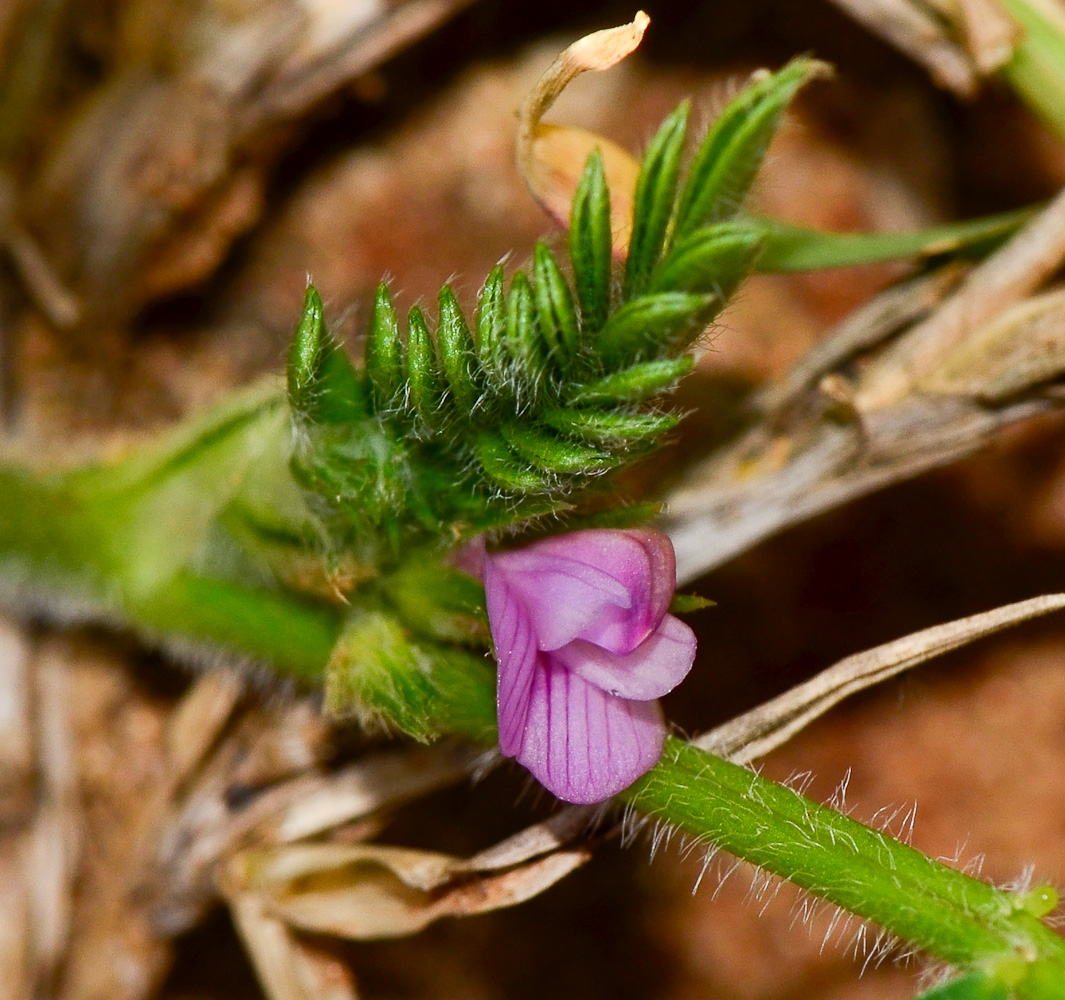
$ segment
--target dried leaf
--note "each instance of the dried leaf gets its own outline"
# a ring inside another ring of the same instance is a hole
[[[921,391],[966,395],[991,402],[1004,399],[1062,376],[1065,371],[1065,289],[1057,289],[1025,300],[1007,309],[993,320],[976,330],[959,346],[945,355],[937,367],[923,376],[916,384]]]
[[[38,983],[49,982],[63,958],[72,923],[72,900],[80,850],[81,815],[74,758],[74,744],[70,718],[71,690],[61,643],[46,645],[35,662],[35,693],[37,734],[38,804],[29,843],[29,884],[35,971]]]
[[[335,843],[286,846],[245,851],[233,856],[220,876],[223,893],[236,902],[251,894],[261,900],[267,913],[303,930],[361,940],[395,937],[415,933],[440,917],[469,915],[512,906],[533,897],[587,861],[591,853],[586,849],[558,850],[525,864],[483,874],[471,869],[469,862],[442,854],[374,844],[344,845]]]
[[[366,756],[345,768],[300,784],[299,794],[283,794],[289,805],[261,823],[255,832],[258,836],[281,843],[285,843],[316,835],[363,818],[380,809],[398,805],[460,780],[468,775],[483,752],[463,745],[437,744],[430,748],[415,746]],[[282,794],[273,793],[273,802],[281,806]]]
[[[252,960],[264,991],[270,1000],[358,1000],[355,984],[347,965],[304,940],[282,921],[268,913],[262,901],[249,894],[234,902],[232,909],[235,924]]]
[[[168,722],[166,741],[172,767],[171,780],[176,784],[184,780],[206,757],[224,726],[231,716],[244,689],[244,682],[236,672],[231,670],[213,670],[201,676],[178,705]]]
[[[23,629],[8,620],[0,619],[0,829],[13,829],[28,822],[34,802],[33,784],[35,764],[33,721],[31,711],[32,699],[31,654],[30,645]]]
[[[835,4],[871,30],[893,44],[927,69],[936,82],[963,97],[971,97],[976,90],[977,72],[970,56],[955,38],[947,25],[923,4],[914,0],[834,0]]]
[[[617,64],[637,48],[649,23],[647,15],[641,10],[630,24],[593,33],[580,39],[564,51],[541,77],[524,101],[519,116],[518,167],[531,193],[550,215],[564,225],[568,222],[572,202],[589,156],[597,147],[600,151],[611,200],[611,232],[615,255],[624,256],[627,247],[632,223],[632,199],[640,169],[640,163],[625,150],[609,140],[583,129],[542,124],[541,119],[568,84],[583,72],[605,70]]]
[[[0,943],[0,1000],[23,1000],[34,995],[33,974],[33,940],[30,881],[34,875],[28,859],[29,839],[24,833],[5,832],[0,838]]]
[[[859,409],[866,412],[885,407],[903,398],[925,374],[935,369],[946,355],[957,348],[971,336],[973,331],[1034,291],[1065,262],[1065,191],[1057,195],[1040,214],[1018,232],[999,250],[971,271],[957,291],[929,318],[916,326],[877,359],[864,374],[856,398]]]
[[[1065,608],[1065,593],[1038,597],[933,627],[846,658],[817,675],[809,681],[697,738],[693,744],[740,763],[747,763],[766,755],[846,697],[975,640],[1032,618]]]

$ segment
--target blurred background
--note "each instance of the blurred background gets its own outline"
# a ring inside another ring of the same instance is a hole
[[[323,294],[333,329],[356,355],[375,283],[387,274],[406,308],[453,278],[469,304],[490,267],[508,253],[520,265],[551,224],[526,192],[514,165],[515,108],[563,45],[588,31],[629,21],[635,8],[612,2],[424,0],[4,0],[0,10],[0,395],[6,436],[41,454],[76,454],[166,427],[264,373],[279,371],[309,275]],[[828,0],[650,1],[651,28],[636,55],[611,71],[578,79],[550,116],[609,136],[637,153],[681,97],[693,96],[696,122],[709,122],[751,71],[808,52],[835,65],[836,78],[804,89],[770,155],[754,199],[761,213],[833,230],[902,230],[1019,207],[1050,197],[1065,183],[1065,144],[993,80],[962,97]],[[701,637],[696,670],[665,707],[682,731],[695,734],[787,688],[841,657],[940,622],[1064,587],[1065,559],[1065,428],[1056,416],[1023,425],[964,463],[888,489],[773,538],[699,582],[696,590],[719,603],[691,618]],[[863,966],[855,928],[831,927],[831,912],[803,920],[802,900],[789,889],[752,898],[750,872],[713,866],[694,893],[701,856],[662,848],[651,862],[647,837],[623,848],[612,838],[574,875],[519,908],[437,924],[405,940],[323,945],[344,957],[367,1000],[584,998],[885,1000],[913,995],[920,961]],[[812,772],[811,795],[825,800],[847,781],[847,807],[861,820],[886,808],[898,832],[917,803],[911,841],[924,852],[966,864],[986,854],[982,874],[1002,885],[1033,869],[1036,878],[1065,886],[1065,618],[1051,617],[946,657],[843,704],[764,763],[771,778]],[[94,918],[91,869],[107,852],[127,799],[152,781],[152,755],[163,721],[189,683],[187,671],[103,629],[61,634],[35,625],[31,640],[74,676],[75,793],[85,805],[71,935]],[[752,279],[719,324],[681,401],[696,412],[679,448],[721,435],[735,401],[763,380],[781,374],[835,322],[908,270],[895,264]],[[498,768],[479,783],[433,794],[399,812],[380,835],[385,841],[468,855],[551,810],[515,768]],[[241,1000],[262,995],[227,914],[213,908],[157,966],[166,1000]],[[0,853],[33,794],[12,772],[1,778]],[[285,698],[262,682],[253,698]]]

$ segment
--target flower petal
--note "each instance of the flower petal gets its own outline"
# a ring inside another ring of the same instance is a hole
[[[542,664],[529,616],[524,606],[491,561],[487,560],[484,566],[484,579],[489,622],[498,665],[497,704],[499,742],[502,753],[512,756],[519,751],[526,727],[534,676]]]
[[[624,655],[613,654],[585,640],[577,640],[554,652],[552,658],[577,674],[585,680],[612,695],[642,701],[658,698],[669,692],[683,680],[692,667],[696,649],[696,637],[687,625],[672,615],[666,615],[656,630],[631,653]]]
[[[563,801],[586,804],[604,801],[624,789],[652,767],[661,756],[666,731],[661,711],[656,701],[634,701],[613,697],[549,657],[543,657],[543,669],[535,670],[524,735],[515,757],[546,787]]]
[[[489,554],[486,560],[498,567],[528,609],[540,650],[550,651],[582,638],[617,653],[629,653],[647,638],[665,615],[675,587],[675,560],[671,542],[663,533],[648,529],[581,531],[549,538],[520,549]]]

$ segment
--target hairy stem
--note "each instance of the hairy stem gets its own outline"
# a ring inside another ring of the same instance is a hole
[[[951,964],[985,971],[1026,999],[1065,995],[1065,942],[1040,922],[1026,896],[1015,896],[957,871],[886,835],[742,767],[670,738],[662,762],[624,795],[636,808],[746,860],[880,926]]]

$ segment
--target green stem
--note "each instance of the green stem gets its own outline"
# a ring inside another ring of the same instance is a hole
[[[1024,35],[1009,61],[1001,71],[1003,78],[1039,117],[1065,138],[1065,14],[1050,4],[1020,0],[1002,0],[1003,7],[1021,24]]]
[[[244,394],[158,445],[134,452],[120,460],[47,475],[12,466],[0,470],[0,592],[10,604],[64,620],[105,620],[129,627],[150,640],[188,651],[213,652],[262,663],[301,681],[320,683],[330,652],[342,628],[344,615],[336,605],[307,598],[285,589],[219,526],[228,508],[250,508],[289,526],[304,514],[286,468],[286,417],[276,390],[259,388]]]
[[[0,581],[13,597],[62,612],[67,609],[122,623],[150,637],[253,659],[303,681],[320,681],[331,656],[335,667],[350,660],[350,680],[365,703],[389,694],[435,722],[421,737],[461,731],[487,743],[494,740],[494,685],[491,669],[480,656],[448,646],[445,640],[415,639],[393,611],[406,608],[395,580],[392,612],[358,613],[287,590],[269,570],[268,539],[302,538],[305,510],[287,469],[288,424],[277,394],[259,392],[241,397],[165,443],[137,452],[120,462],[45,477],[11,467],[0,470]],[[1038,920],[1053,906],[1052,892],[1013,896],[952,869],[889,837],[736,765],[672,738],[660,763],[624,795],[636,808],[771,872],[994,984],[1002,985],[1024,1000],[1065,997],[1065,943]],[[436,615],[414,615],[422,629],[448,624],[446,601]],[[245,546],[227,526],[236,521],[252,527]],[[379,703],[378,709],[395,718],[398,707]]]
[[[1026,1000],[1065,996],[1065,942],[1040,922],[1023,896],[1014,896],[939,863],[904,844],[743,768],[675,739],[669,739],[663,761],[624,795],[636,808],[740,857],[880,926],[951,964],[987,973]]]

